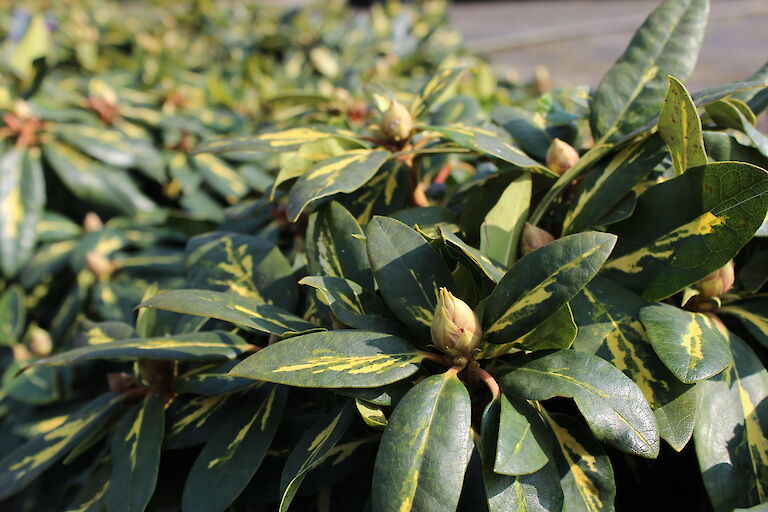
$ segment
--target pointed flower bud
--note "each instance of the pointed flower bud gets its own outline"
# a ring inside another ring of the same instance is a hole
[[[720,297],[726,294],[732,287],[735,281],[734,266],[732,259],[727,264],[699,281],[695,284],[695,288],[700,292],[702,296],[709,298],[716,297]]]
[[[546,157],[546,165],[550,170],[560,176],[577,163],[580,157],[577,151],[570,145],[555,137],[548,150]]]
[[[85,216],[83,220],[83,226],[84,230],[88,233],[99,231],[103,228],[103,222],[99,216],[94,212],[88,212]]]
[[[449,356],[457,358],[464,358],[464,362],[471,357],[472,351],[478,347],[482,333],[479,319],[467,304],[453,295],[445,288],[440,288],[438,302],[430,329],[432,341],[436,347]]]
[[[522,233],[521,242],[521,253],[525,255],[555,240],[554,237],[548,232],[530,223],[526,222]]]
[[[88,269],[102,282],[110,278],[116,267],[114,263],[102,254],[95,251],[90,251],[86,253],[86,261]]]
[[[401,104],[397,101],[393,99],[389,107],[383,116],[380,128],[383,134],[390,140],[396,142],[400,142],[406,140],[410,135],[414,125],[412,116],[408,110]]]

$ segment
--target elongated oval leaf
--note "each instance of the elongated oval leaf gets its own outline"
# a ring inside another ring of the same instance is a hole
[[[531,176],[524,174],[511,182],[504,191],[496,204],[486,215],[480,230],[480,251],[490,258],[494,259],[507,267],[511,266],[517,259],[517,252],[521,233],[528,216],[532,189]]]
[[[587,232],[562,238],[530,253],[521,259],[508,271],[488,298],[484,318],[484,331],[490,342],[501,343],[514,341],[534,328],[565,305],[597,272],[610,253],[616,240],[615,236],[603,233]]]
[[[440,235],[449,247],[454,247],[458,250],[461,257],[471,266],[477,268],[490,279],[497,284],[502,278],[504,274],[504,267],[500,264],[492,260],[481,251],[467,244],[457,236],[445,228],[441,226],[439,230]]]
[[[684,85],[673,76],[669,76],[669,85],[658,122],[659,133],[666,143],[672,157],[674,172],[679,175],[689,168],[707,164],[707,156],[704,150],[701,121],[694,103]]]
[[[43,365],[64,366],[90,360],[101,359],[142,358],[162,360],[182,360],[191,361],[225,359],[232,359],[252,347],[238,336],[222,331],[211,331],[196,333],[188,333],[165,337],[128,339],[81,347],[50,357],[35,361],[32,366]]]
[[[161,450],[165,427],[165,400],[154,394],[147,396],[133,411],[125,415],[117,428],[111,444],[112,472],[107,498],[107,507],[110,512],[144,512],[155,489],[158,474]]]
[[[26,321],[26,306],[25,302],[26,298],[23,288],[17,285],[13,285],[4,290],[0,298],[0,346],[10,346],[19,341],[24,330]]]
[[[330,126],[308,126],[299,128],[292,128],[284,130],[264,133],[257,136],[243,137],[209,141],[197,147],[194,153],[215,153],[261,151],[287,151],[298,149],[302,144],[334,137],[352,141],[358,141],[353,133],[348,130]]]
[[[374,282],[367,254],[364,233],[355,219],[343,206],[336,202],[332,202],[320,209],[310,217],[306,237],[308,266],[310,274],[337,277],[351,280],[370,291],[374,290]]]
[[[592,105],[591,124],[595,138],[605,141],[616,141],[641,126],[659,111],[665,92],[667,75],[673,75],[685,82],[693,70],[705,30],[709,7],[709,0],[665,0],[646,20],[636,33],[624,53],[602,79],[595,92]]]
[[[341,155],[322,161],[308,169],[306,173],[301,176],[291,189],[288,200],[287,214],[290,219],[295,222],[303,211],[311,201],[339,193],[350,193],[361,187],[373,177],[379,169],[391,156],[390,151],[380,150],[369,150],[364,149],[349,151]]]
[[[682,382],[691,383],[708,378],[719,373],[731,363],[731,357],[726,338],[713,321],[705,314],[688,312],[666,304],[655,304],[640,309],[640,318],[656,353],[664,363]]]
[[[560,477],[553,459],[548,461],[543,467],[534,473],[515,476],[502,475],[494,471],[494,462],[498,455],[496,440],[499,438],[500,413],[501,407],[499,401],[493,400],[485,409],[481,423],[480,453],[483,465],[483,479],[490,512],[550,512],[561,511],[563,507],[563,492],[560,485]]]
[[[187,478],[182,497],[182,509],[186,512],[219,512],[228,508],[246,486],[262,462],[271,444],[280,422],[288,391],[282,386],[265,385],[243,396],[247,405],[243,404],[233,409],[223,423],[214,433],[196,459]]]
[[[123,397],[113,393],[107,393],[95,399],[78,412],[68,417],[64,423],[44,434],[37,436],[8,454],[0,460],[0,500],[7,498],[20,490],[44,471],[63,457],[69,451],[92,432],[98,429],[113,417],[122,407]]]
[[[281,498],[278,512],[286,512],[308,472],[322,463],[347,430],[354,416],[354,408],[351,401],[347,401],[340,404],[332,410],[318,419],[305,433],[293,449],[286,461],[280,480]]]
[[[554,349],[569,349],[576,337],[578,329],[570,306],[567,304],[545,320],[534,329],[516,340],[508,343],[498,344],[483,342],[480,346],[481,353],[476,358],[491,358],[524,350],[532,351]]]
[[[566,351],[536,352],[513,361],[513,368],[501,377],[500,384],[505,391],[529,400],[544,400],[557,396],[572,397],[590,426],[596,437],[619,449],[641,456],[653,458],[658,454],[659,446],[658,428],[651,409],[636,384],[609,363],[598,357],[571,350]]]
[[[631,218],[614,226],[620,236],[620,241],[612,258],[604,267],[606,275],[642,295],[646,300],[663,300],[726,264],[753,235],[760,226],[768,209],[768,172],[750,164],[735,162],[722,162],[689,169],[682,175],[655,186],[639,196],[635,211]]]
[[[697,384],[699,413],[694,434],[695,447],[705,486],[715,512],[726,512],[738,507],[749,507],[765,501],[768,496],[768,394],[768,374],[757,356],[741,339],[730,333],[729,340],[734,362],[730,368],[718,375]]]
[[[768,301],[764,298],[753,298],[753,299],[728,305],[719,309],[717,313],[722,313],[734,316],[739,319],[753,337],[764,346],[768,348]]]
[[[430,110],[452,86],[456,84],[458,80],[466,70],[465,66],[455,68],[445,68],[437,71],[424,86],[419,93],[414,99],[409,109],[412,115],[417,118],[427,114]]]
[[[157,309],[196,316],[208,317],[226,321],[264,333],[274,334],[280,336],[288,336],[318,330],[318,327],[288,312],[277,307],[262,303],[256,300],[215,291],[190,289],[188,290],[173,290],[159,294],[137,306]]]
[[[374,468],[372,496],[372,512],[406,511],[441,512],[456,510],[469,452],[471,409],[469,395],[463,383],[456,378],[455,374],[442,374],[426,378],[409,391],[393,411],[381,441]]]
[[[369,224],[367,231],[367,249],[372,268],[383,297],[394,314],[404,323],[422,337],[425,346],[429,339],[429,329],[437,302],[437,294],[440,287],[453,288],[453,281],[446,265],[440,257],[418,233],[406,225],[393,219],[384,217],[374,217]]]
[[[418,365],[424,356],[405,341],[395,336],[380,333],[352,330],[313,333],[282,341],[257,352],[231,370],[230,375],[303,387],[336,388],[377,387],[404,379],[418,370]]]
[[[607,213],[614,207],[663,160],[667,153],[662,139],[656,134],[629,144],[618,152],[603,159],[588,172],[578,186],[570,207],[565,216],[563,234],[574,233],[597,226]]]
[[[37,235],[36,226],[41,216],[45,202],[45,183],[40,158],[40,150],[36,148],[14,148],[7,151],[0,159],[0,269],[6,277],[13,277],[26,262],[31,255],[35,245]]]

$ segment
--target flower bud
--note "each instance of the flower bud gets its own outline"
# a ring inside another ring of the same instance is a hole
[[[522,233],[521,244],[521,252],[523,256],[555,240],[554,237],[548,232],[530,223],[526,222]]]
[[[732,287],[735,281],[734,266],[732,259],[727,264],[699,281],[694,285],[701,295],[708,298],[716,297],[720,297],[726,294]]]
[[[445,288],[440,288],[438,302],[430,328],[432,341],[437,348],[452,357],[468,359],[479,344],[482,333],[479,319],[467,304],[454,296]]]
[[[408,110],[401,104],[397,101],[393,99],[389,107],[383,116],[381,124],[381,131],[390,141],[399,142],[406,140],[410,135],[414,125],[412,116]]]
[[[32,354],[39,357],[45,357],[51,354],[53,347],[53,343],[50,334],[46,330],[36,326],[30,328],[30,332],[28,340],[28,345]]]
[[[579,158],[578,152],[570,145],[555,137],[548,150],[546,157],[546,164],[548,168],[559,176],[563,175],[565,172],[578,162]]]
[[[89,270],[101,281],[107,280],[113,273],[116,267],[114,263],[105,256],[95,251],[90,251],[86,253],[86,262]]]
[[[88,212],[85,216],[83,220],[83,226],[84,230],[88,233],[99,231],[103,228],[103,222],[99,216],[94,212]]]

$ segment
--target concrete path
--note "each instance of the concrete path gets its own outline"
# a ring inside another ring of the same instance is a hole
[[[659,2],[655,0],[537,0],[526,2],[473,2],[455,4],[450,11],[453,25],[462,32],[468,47],[491,56],[493,62],[514,67],[523,79],[532,76],[535,66],[542,64],[548,68],[553,80],[566,83],[595,85],[628,44],[634,31]],[[768,61],[768,0],[712,0],[709,25],[697,68],[689,83],[691,89],[696,90],[744,78]]]

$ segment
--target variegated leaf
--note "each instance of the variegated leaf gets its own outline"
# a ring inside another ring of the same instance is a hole
[[[404,511],[439,512],[455,510],[458,503],[470,448],[470,434],[471,406],[468,392],[455,373],[449,373],[427,377],[409,391],[398,404],[391,416],[379,446],[373,471],[372,512]]]
[[[107,393],[99,397],[71,416],[62,424],[45,433],[34,438],[8,454],[0,460],[0,501],[16,493],[60,459],[83,439],[109,421],[123,406],[123,397],[113,393]]]
[[[219,512],[228,508],[246,486],[260,465],[271,444],[280,422],[288,391],[282,386],[264,385],[243,396],[243,404],[233,409],[203,448],[191,468],[184,488],[181,505],[183,510],[191,512]]]
[[[662,361],[682,382],[691,383],[708,378],[719,373],[732,362],[726,338],[713,320],[703,313],[689,312],[667,304],[660,303],[647,306],[640,310],[640,318],[656,353]]]
[[[456,84],[458,80],[467,69],[459,66],[459,68],[445,68],[437,71],[433,77],[426,83],[412,103],[409,110],[415,118],[421,117],[430,111],[433,106],[445,95],[450,88]]]
[[[498,344],[482,342],[480,346],[480,353],[476,358],[492,358],[525,350],[531,351],[553,349],[568,349],[576,338],[577,328],[570,305],[566,304],[532,330],[513,342]]]
[[[338,331],[313,333],[285,340],[263,349],[246,359],[230,371],[230,375],[302,387],[325,388],[364,388],[377,387],[404,379],[417,371],[424,354],[416,350],[407,342],[393,335],[355,330],[342,330]]]
[[[109,512],[143,512],[154,492],[158,474],[165,423],[165,400],[159,396],[150,394],[129,413],[124,416],[117,428],[111,444],[112,472],[107,495],[107,504]]]
[[[298,291],[290,263],[276,246],[271,242],[262,238],[235,233],[214,232],[192,238],[187,244],[185,266],[190,287],[224,292],[229,291],[257,302],[273,305],[291,312],[295,309],[298,298]]]
[[[709,8],[709,0],[667,0],[654,10],[638,30],[623,54],[601,80],[594,94],[590,121],[595,138],[601,141],[617,141],[642,125],[659,111],[665,93],[667,75],[675,75],[685,82],[692,72],[704,34]]]
[[[306,432],[294,447],[285,463],[280,481],[281,497],[278,512],[287,512],[287,511],[302,482],[309,471],[321,463],[339,441],[350,425],[355,413],[350,400],[338,405],[332,410],[318,419]]]
[[[718,314],[721,313],[734,316],[739,319],[753,337],[764,346],[768,348],[768,300],[764,298],[752,298],[745,301],[730,304],[718,309]]]
[[[682,175],[654,186],[639,196],[634,214],[627,220],[613,226],[620,236],[616,250],[604,267],[605,275],[641,294],[646,300],[663,300],[726,264],[753,235],[762,222],[768,209],[768,172],[750,164],[735,162],[721,162],[689,169]]]
[[[734,362],[730,368],[718,375],[697,384],[698,404],[699,411],[694,434],[695,448],[706,489],[715,512],[726,512],[738,507],[750,507],[768,500],[768,405],[768,375],[761,361],[745,342],[730,332],[729,340]]]
[[[701,122],[695,105],[684,85],[672,76],[668,76],[669,84],[658,122],[659,133],[666,143],[672,157],[673,169],[677,175],[682,174],[686,169],[707,164],[707,156],[704,149]]]
[[[440,287],[453,288],[453,281],[446,265],[440,257],[418,233],[406,225],[394,219],[383,217],[375,217],[369,224],[367,229],[368,253],[372,268],[384,300],[396,316],[415,332],[419,334],[426,344],[429,339],[429,329],[437,302],[437,294]]]
[[[603,233],[587,232],[561,238],[530,253],[518,261],[506,274],[488,298],[483,321],[485,334],[491,343],[506,343],[516,340],[536,327],[548,317],[564,306],[597,272],[610,253],[616,240],[615,236]]]
[[[281,336],[288,336],[318,330],[316,326],[297,317],[285,310],[244,297],[239,297],[225,293],[206,290],[171,290],[157,295],[137,306],[152,308],[179,313],[218,319],[229,322],[261,332]]]
[[[557,396],[572,397],[597,438],[623,451],[650,458],[655,458],[659,450],[659,436],[657,424],[652,411],[639,388],[627,377],[609,363],[598,357],[572,350],[535,352],[514,360],[509,371],[503,374],[499,381],[504,391],[529,400],[544,400]]]
[[[361,149],[349,151],[341,155],[322,161],[308,169],[306,173],[302,175],[292,187],[288,197],[287,214],[292,221],[296,221],[304,210],[312,201],[339,193],[350,193],[361,187],[373,177],[379,169],[391,156],[390,151]]]
[[[496,204],[486,215],[480,230],[480,250],[483,254],[507,267],[511,266],[517,259],[520,237],[527,218],[531,199],[532,187],[531,176],[524,174],[511,182],[504,191]]]
[[[196,148],[195,153],[215,153],[261,151],[288,151],[297,149],[304,143],[335,137],[364,144],[355,137],[354,133],[347,130],[329,126],[308,126],[264,133],[255,137],[243,137],[209,141]]]

